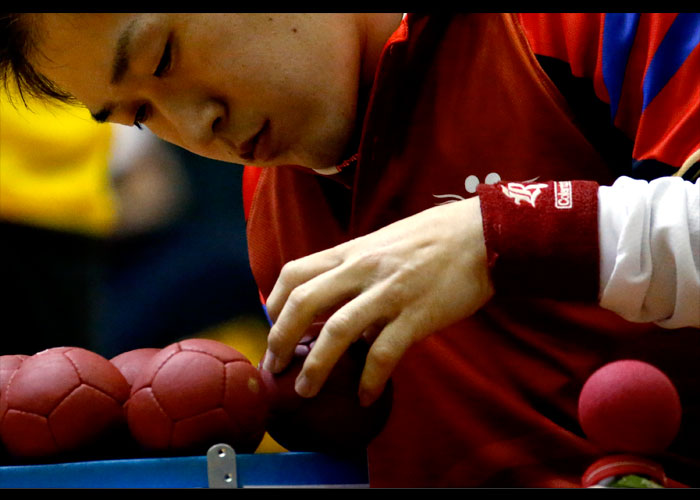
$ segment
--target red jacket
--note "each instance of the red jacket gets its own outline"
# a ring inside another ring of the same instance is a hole
[[[586,440],[577,421],[577,399],[583,383],[600,366],[615,359],[632,358],[648,361],[667,373],[679,390],[685,413],[682,431],[663,462],[670,475],[681,481],[700,471],[700,432],[692,424],[700,414],[700,384],[697,366],[700,338],[696,330],[664,331],[650,324],[632,324],[596,305],[598,270],[595,186],[616,178],[607,160],[590,142],[575,121],[568,104],[538,63],[516,15],[466,14],[447,19],[409,16],[385,47],[370,100],[356,161],[337,175],[325,177],[300,168],[246,169],[244,182],[251,267],[265,301],[284,263],[371,231],[442,202],[476,195],[476,183],[484,199],[498,195],[501,186],[533,180],[546,185],[541,199],[555,199],[556,181],[578,180],[571,194],[576,211],[543,215],[542,226],[522,235],[512,226],[505,236],[523,239],[522,243],[495,241],[504,235],[492,234],[489,252],[498,275],[495,298],[475,315],[434,334],[410,348],[393,374],[394,400],[390,421],[368,449],[371,486],[580,486],[582,473],[602,452]],[[549,244],[562,237],[567,245],[556,250],[562,256],[553,260]],[[527,258],[509,258],[523,245],[536,248]],[[502,243],[504,256],[493,252]]]

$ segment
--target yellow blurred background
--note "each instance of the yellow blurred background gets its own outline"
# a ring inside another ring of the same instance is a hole
[[[108,235],[115,225],[115,202],[109,179],[108,167],[113,137],[113,127],[97,125],[84,108],[59,104],[49,104],[34,100],[27,101],[30,109],[25,108],[18,94],[2,92],[0,96],[0,219],[86,234]]]

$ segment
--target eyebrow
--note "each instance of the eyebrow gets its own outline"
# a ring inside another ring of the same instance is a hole
[[[119,37],[115,48],[110,81],[111,84],[118,84],[124,78],[129,66],[129,52],[132,39],[137,20],[133,19],[128,24],[121,33]],[[91,113],[93,119],[100,123],[106,122],[112,112],[113,105],[107,105],[95,113]]]
[[[123,78],[129,66],[129,51],[134,30],[137,21],[135,18],[127,25],[118,38],[115,52],[115,56],[112,65],[112,74],[110,82],[112,84],[118,84]]]

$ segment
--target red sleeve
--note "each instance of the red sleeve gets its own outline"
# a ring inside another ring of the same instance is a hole
[[[700,13],[614,13],[608,14],[586,13],[525,13],[518,16],[535,54],[557,58],[568,63],[574,76],[592,79],[596,97],[610,106],[610,121],[633,141],[632,162],[653,160],[678,168],[700,147],[700,25]]]

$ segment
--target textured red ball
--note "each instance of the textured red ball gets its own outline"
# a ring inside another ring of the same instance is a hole
[[[682,410],[679,396],[672,382],[662,371],[647,363],[635,360],[623,360],[608,364],[599,369],[586,381],[580,394],[578,410],[581,427],[589,439],[608,451],[647,454],[655,454],[664,451],[672,442],[679,430]]]
[[[139,348],[122,353],[110,359],[110,362],[120,371],[127,381],[131,388],[135,380],[151,358],[161,350],[157,348]]]
[[[24,360],[30,356],[26,355],[17,354],[13,355],[9,354],[0,356],[0,396],[13,373],[16,371]]]
[[[274,375],[266,370],[260,370],[270,398],[270,413],[267,429],[269,434],[282,446],[291,451],[308,451],[335,454],[351,454],[365,451],[367,446],[380,432],[388,419],[392,405],[393,387],[390,380],[380,398],[368,407],[361,406],[358,395],[359,382],[369,346],[361,341],[352,345],[337,362],[318,394],[311,398],[303,398],[294,391],[295,381],[313,344],[313,341],[297,345],[291,364],[283,372]]]
[[[244,355],[229,345],[209,339],[188,339],[168,346],[153,356],[134,382],[129,399],[125,406],[128,425],[133,436],[145,449],[163,451],[187,451],[200,452],[219,442],[227,443],[240,453],[253,453],[264,437],[267,412],[267,398],[259,372]]]
[[[13,373],[0,397],[0,436],[10,454],[17,457],[45,457],[64,452],[75,451],[92,444],[122,424],[124,420],[122,406],[129,394],[128,384],[117,368],[102,356],[87,350],[75,347],[57,347],[40,352],[23,360],[22,364]]]
[[[14,355],[9,354],[0,356],[0,399],[1,399],[3,390],[14,372],[19,368],[24,359],[28,358],[28,355],[20,355],[22,354]],[[0,453],[5,451],[0,439]]]

